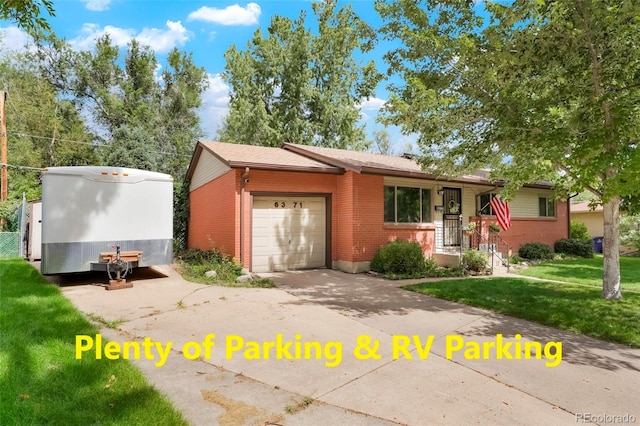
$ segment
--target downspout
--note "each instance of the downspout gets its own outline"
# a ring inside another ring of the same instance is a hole
[[[572,238],[571,233],[571,219],[570,215],[571,211],[571,199],[579,195],[579,193],[575,193],[575,194],[569,196],[567,200],[567,227],[568,225],[567,232],[567,238]]]
[[[240,262],[243,262],[244,256],[244,246],[245,224],[245,211],[244,207],[245,191],[245,187],[249,180],[249,175],[250,169],[246,166],[245,170],[241,176],[241,183],[240,181],[241,189],[240,212]]]

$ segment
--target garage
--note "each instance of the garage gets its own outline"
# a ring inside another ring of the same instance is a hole
[[[325,197],[260,196],[254,196],[252,206],[252,271],[257,272],[279,271],[293,269],[327,267],[327,202]]]

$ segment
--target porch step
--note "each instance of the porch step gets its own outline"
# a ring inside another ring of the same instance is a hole
[[[458,252],[438,253],[433,253],[432,257],[435,262],[440,266],[449,267],[454,267],[460,265],[460,255],[459,250]]]
[[[493,270],[493,276],[505,276],[509,275],[509,269],[501,263],[498,265],[494,265]]]

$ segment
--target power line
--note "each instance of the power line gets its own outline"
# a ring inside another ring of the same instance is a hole
[[[43,169],[44,168],[40,168],[25,166],[14,165],[5,163],[0,163],[0,168],[6,167],[18,169],[29,170],[38,171],[42,171]]]
[[[56,138],[56,141],[66,142],[86,145],[95,146],[108,146],[108,144],[101,143],[97,142],[88,142],[80,141],[65,139]],[[7,133],[12,134],[18,136],[34,138],[39,139],[44,139],[48,140],[52,139],[51,137],[34,135],[21,132],[13,131],[7,131]]]
[[[56,141],[73,143],[78,144],[92,146],[108,147],[112,145],[110,144],[95,142],[90,142],[78,141],[66,139],[56,138]],[[51,137],[35,135],[14,131],[7,131],[7,133],[18,136],[49,140],[53,139]],[[176,153],[172,152],[158,151],[154,151],[159,154],[173,156],[177,155]],[[179,156],[186,158],[191,158],[191,155],[187,154],[182,154]]]

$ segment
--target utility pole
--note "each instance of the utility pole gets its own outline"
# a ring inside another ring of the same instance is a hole
[[[7,200],[8,193],[7,154],[7,141],[6,118],[6,101],[7,93],[4,91],[0,91],[0,115],[1,119],[0,136],[0,163],[1,174],[0,179],[1,183],[0,202],[3,202]]]

